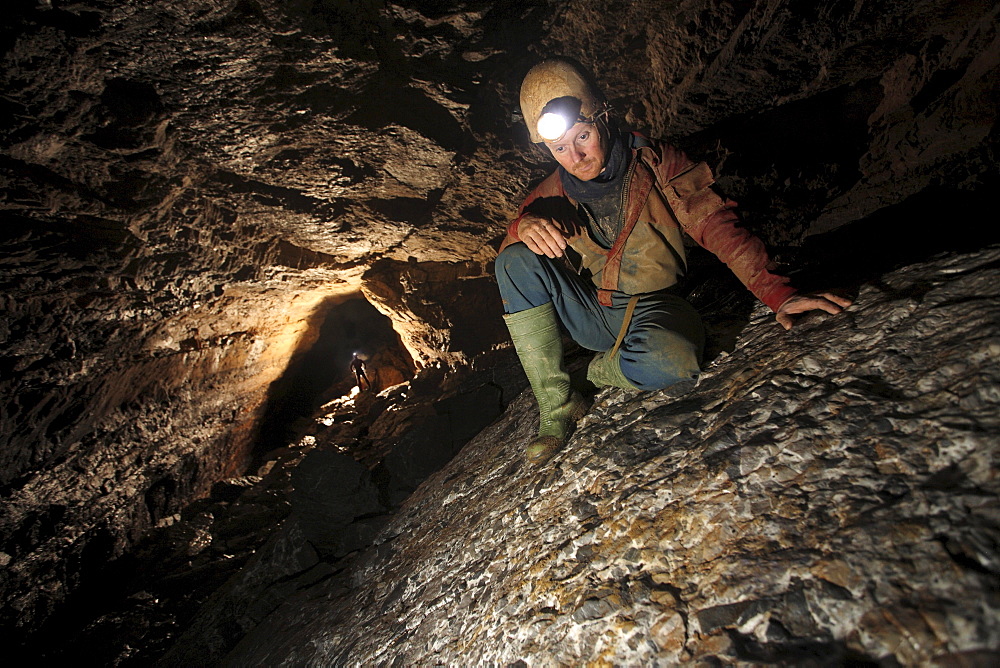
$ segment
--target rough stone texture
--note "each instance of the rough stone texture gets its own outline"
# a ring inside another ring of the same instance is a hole
[[[856,306],[842,318],[815,316],[787,335],[760,308],[732,353],[718,358],[696,383],[652,394],[605,390],[562,453],[542,469],[525,466],[520,451],[538,424],[529,392],[412,495],[349,575],[304,588],[241,642],[223,665],[656,665],[767,662],[826,665],[868,660],[888,665],[988,665],[1000,660],[1000,553],[1000,480],[996,473],[1000,455],[1000,246],[907,268],[862,287]]]
[[[332,309],[364,293],[388,316],[418,367],[465,365],[502,339],[488,267],[504,226],[530,183],[550,168],[526,151],[524,130],[512,112],[520,75],[543,54],[562,52],[592,64],[622,117],[654,135],[672,138],[721,169],[723,188],[743,205],[748,225],[772,245],[782,266],[811,269],[795,276],[803,285],[878,270],[939,251],[997,241],[997,226],[962,224],[996,208],[997,4],[983,0],[915,0],[843,3],[798,0],[638,2],[334,2],[330,0],[88,0],[84,2],[13,0],[0,29],[0,640],[22,641],[67,607],[85,607],[106,564],[133,557],[144,532],[161,525],[259,456],[261,423],[272,414],[274,391],[313,348]],[[750,307],[738,288],[719,276],[717,261],[692,253],[693,298],[722,336],[712,340],[712,355],[730,349]],[[385,366],[407,369],[407,361],[388,357]],[[798,247],[808,233],[822,243]]]
[[[905,1],[892,3],[764,0],[743,4],[688,2],[672,4],[619,1],[599,4],[580,0],[569,3],[537,51],[557,50],[589,63],[612,42],[614,55],[594,63],[598,79],[607,83],[612,104],[634,125],[673,139],[719,167],[725,191],[743,205],[749,221],[774,244],[795,244],[804,236],[828,231],[892,208],[935,208],[945,218],[976,213],[977,190],[996,188],[996,130],[995,101],[1000,99],[998,9],[996,2],[953,0],[941,2]]]
[[[480,262],[447,263],[427,262],[400,262],[387,259],[376,262],[362,277],[362,290],[366,298],[382,312],[393,319],[394,324],[412,358],[422,367],[436,362],[451,365],[468,363],[478,353],[495,347],[508,338],[502,319],[503,310],[495,282]]]
[[[457,161],[457,149],[468,143],[467,109],[474,94],[456,89],[395,52],[394,35],[409,35],[408,23],[374,7],[336,9],[324,2],[95,2],[87,4],[15,3],[2,30],[2,150],[3,230],[0,386],[2,401],[0,480],[5,492],[0,524],[5,572],[0,578],[0,629],[33,632],[93,573],[128,551],[141,534],[246,465],[273,386],[295,357],[309,350],[329,309],[360,290],[366,265],[384,256],[450,262],[478,256],[510,212],[520,170],[486,165],[471,145]],[[422,42],[467,21],[459,15],[428,27]],[[503,186],[468,197],[472,172],[485,184],[503,177]],[[464,81],[483,78],[474,62],[450,74]],[[446,347],[426,352],[416,363],[450,354]],[[389,69],[378,64],[383,56],[400,65]],[[420,14],[407,18],[423,31]],[[374,25],[385,35],[368,39]],[[388,94],[404,104],[385,105]]]
[[[468,440],[499,416],[527,384],[511,349],[483,356],[457,371],[430,366],[412,379],[382,392],[337,397],[309,419],[305,435],[265,454],[256,475],[217,481],[208,497],[197,500],[149,531],[130,554],[106,563],[83,583],[76,605],[62,606],[47,630],[21,650],[40,665],[65,665],[84,653],[95,666],[214,665],[251,629],[293,592],[344,571],[369,546],[397,508],[424,479],[449,461]]]

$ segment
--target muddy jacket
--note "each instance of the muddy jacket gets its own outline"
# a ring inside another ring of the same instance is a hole
[[[762,242],[737,224],[736,203],[719,196],[712,187],[715,178],[706,163],[692,163],[684,153],[666,144],[633,136],[631,150],[632,154],[624,183],[621,212],[624,219],[622,230],[608,250],[592,239],[577,212],[577,204],[565,193],[558,170],[536,187],[520,207],[517,218],[511,223],[503,247],[518,240],[517,226],[522,216],[528,213],[549,217],[565,228],[569,245],[580,257],[578,271],[591,279],[598,289],[601,303],[609,306],[611,291],[639,294],[661,290],[676,285],[687,269],[682,231],[722,260],[754,295],[775,311],[795,292],[786,278],[770,272],[768,254]]]

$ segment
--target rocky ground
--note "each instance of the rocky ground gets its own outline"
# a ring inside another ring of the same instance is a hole
[[[905,267],[861,285],[855,306],[840,317],[813,315],[786,334],[759,308],[729,351],[719,353],[699,380],[660,392],[601,391],[565,451],[540,469],[526,465],[520,451],[537,428],[537,410],[512,357],[464,377],[433,368],[380,394],[347,395],[326,405],[302,439],[269,454],[257,475],[228,480],[145,539],[131,562],[115,564],[100,592],[108,607],[80,606],[71,638],[51,639],[36,657],[55,666],[84,648],[103,665],[418,665],[717,664],[846,665],[991,665],[1000,658],[998,432],[1000,369],[1000,246]]]
[[[211,665],[289,593],[346,571],[419,484],[453,457],[467,441],[498,416],[526,384],[510,349],[481,359],[470,369],[431,368],[380,393],[352,391],[327,403],[291,443],[266,453],[256,474],[223,480],[213,486],[210,495],[188,506],[147,533],[130,556],[108,564],[50,624],[40,640],[22,651],[43,665],[61,665],[84,653],[95,666],[149,666],[173,646],[185,655],[185,665]]]
[[[701,665],[994,665],[1000,658],[1000,517],[998,465],[1000,382],[1000,246],[903,268],[862,286],[855,306],[840,317],[812,316],[787,335],[759,308],[731,353],[718,357],[697,382],[650,394],[605,389],[561,455],[540,469],[525,465],[520,452],[538,423],[530,393],[525,393],[439,472],[427,480],[343,573],[301,586],[227,655],[224,665],[672,665],[689,662]],[[175,648],[167,665],[182,665],[200,650],[197,644]]]

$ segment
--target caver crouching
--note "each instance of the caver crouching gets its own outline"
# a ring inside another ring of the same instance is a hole
[[[521,85],[520,106],[532,142],[544,146],[560,166],[530,193],[510,226],[496,262],[496,274],[505,310],[505,321],[540,409],[539,436],[529,444],[526,454],[531,462],[544,462],[562,446],[586,408],[583,398],[573,390],[564,364],[560,324],[577,344],[597,352],[586,373],[594,385],[653,391],[698,376],[705,332],[699,314],[675,290],[686,269],[683,234],[718,256],[753,293],[774,311],[785,329],[793,325],[792,315],[817,308],[836,314],[851,301],[831,293],[798,294],[785,277],[769,271],[770,260],[762,242],[739,226],[734,204],[713,190],[714,177],[706,163],[693,163],[684,153],[665,143],[617,130],[608,120],[608,107],[586,73],[577,64],[560,58],[542,62],[530,70]]]

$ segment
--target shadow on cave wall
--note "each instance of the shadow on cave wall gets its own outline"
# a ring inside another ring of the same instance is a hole
[[[766,241],[779,267],[802,291],[840,287],[849,290],[904,265],[922,262],[942,252],[968,251],[1000,242],[1000,227],[988,222],[994,208],[991,195],[1000,185],[1000,176],[988,166],[994,164],[999,135],[995,129],[981,147],[946,167],[920,192],[878,210],[865,218],[821,234],[807,236],[812,225],[835,199],[854,189],[864,177],[859,167],[870,147],[870,119],[885,95],[879,79],[867,79],[786,104],[752,117],[735,117],[685,138],[679,143],[693,158],[706,160],[719,170],[719,189],[738,202],[747,227]],[[708,317],[728,310],[746,314],[753,308],[726,294],[735,284],[727,277],[719,277],[711,261],[700,261],[697,248],[692,254],[693,302]],[[707,270],[708,286],[693,275]],[[942,87],[941,81],[920,97],[924,98]]]
[[[1000,185],[1000,176],[995,183],[971,191],[942,186],[932,187],[860,220],[833,231],[808,237],[801,247],[771,249],[780,260],[779,272],[789,276],[793,285],[802,291],[834,289],[855,298],[861,285],[867,282],[879,285],[879,277],[901,267],[925,262],[942,253],[967,252],[1000,243],[1000,226],[989,223],[987,213],[993,209],[992,194]],[[696,248],[689,250],[690,285],[694,286],[687,297],[703,316],[707,332],[705,363],[711,362],[722,351],[731,352],[756,303],[751,294],[743,288],[733,274],[704,250]]]
[[[868,79],[787,104],[754,117],[736,117],[683,139],[680,144],[693,158],[706,160],[720,169],[719,190],[738,201],[747,227],[766,241],[780,272],[791,277],[792,283],[802,291],[838,289],[849,294],[856,293],[859,285],[905,265],[919,263],[945,252],[965,252],[1000,242],[1000,228],[987,220],[994,207],[989,195],[1000,186],[1000,176],[984,165],[993,164],[998,134],[994,131],[982,146],[948,168],[948,178],[937,177],[918,193],[879,209],[871,215],[828,232],[807,237],[810,228],[834,200],[857,187],[863,176],[859,167],[870,145],[869,119],[884,96],[879,79]],[[733,347],[755,304],[732,275],[700,248],[689,249],[689,299],[703,315],[708,333],[706,362]]]
[[[798,243],[811,224],[832,200],[854,187],[862,177],[859,164],[869,147],[869,118],[882,99],[882,89],[878,80],[865,80],[849,86],[844,86],[801,100],[791,102],[752,117],[735,117],[682,140],[681,146],[698,160],[706,160],[717,169],[721,188],[738,202],[748,224],[756,233],[776,244]]]
[[[936,255],[953,252],[967,252],[1000,243],[1000,227],[990,221],[995,206],[992,194],[1000,184],[999,176],[992,183],[973,191],[941,186],[929,188],[898,203],[884,208],[866,218],[828,233],[807,238],[806,243],[796,252],[799,269],[789,272],[795,284],[806,290],[835,286],[855,289],[863,282],[878,282],[878,277],[903,266],[925,262]]]
[[[334,396],[347,393],[354,386],[354,379],[349,367],[353,353],[357,352],[361,358],[367,360],[368,372],[376,391],[383,387],[412,377],[414,369],[412,361],[402,344],[389,319],[380,313],[365,298],[355,298],[338,304],[321,306],[317,311],[318,339],[308,348],[296,352],[284,374],[270,386],[257,439],[253,451],[255,460],[268,451],[298,440],[323,402]]]

